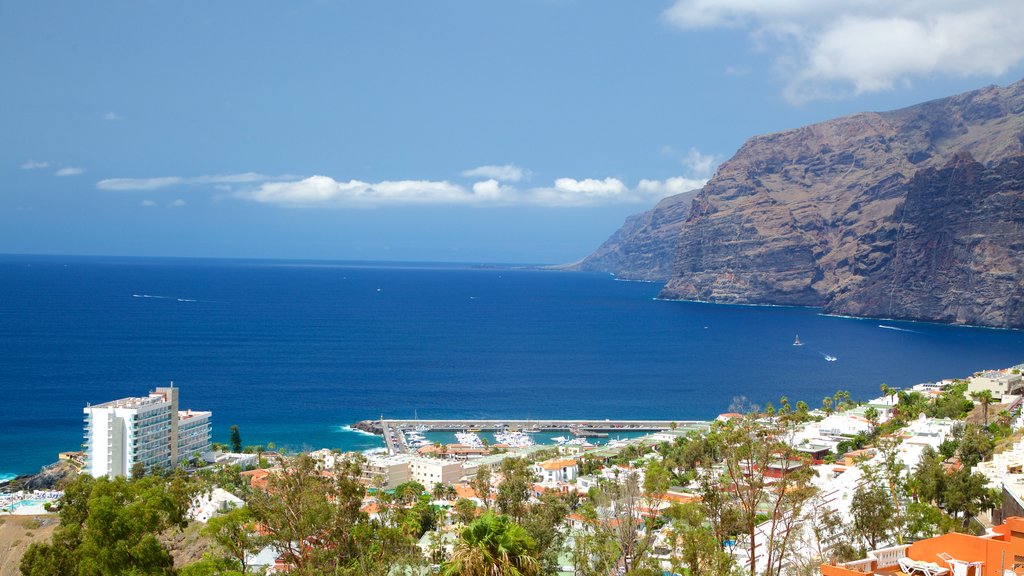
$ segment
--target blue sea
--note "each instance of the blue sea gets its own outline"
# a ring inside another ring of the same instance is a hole
[[[239,425],[244,445],[273,442],[279,447],[363,449],[381,445],[378,439],[346,428],[355,421],[381,417],[616,418],[709,419],[727,410],[736,395],[761,404],[784,395],[816,405],[840,388],[861,400],[878,395],[880,383],[902,386],[1016,364],[1024,360],[1024,332],[823,316],[814,309],[730,306],[655,300],[660,285],[617,281],[608,275],[542,271],[500,266],[74,257],[0,256],[0,475],[32,472],[82,443],[83,406],[147,392],[172,380],[181,390],[181,407],[214,411],[214,440],[227,442],[229,425]],[[797,333],[805,346],[792,346]]]

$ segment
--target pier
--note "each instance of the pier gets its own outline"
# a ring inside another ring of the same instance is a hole
[[[708,427],[711,422],[692,420],[637,420],[587,419],[567,420],[537,419],[452,419],[442,420],[420,419],[382,419],[373,421],[364,421],[353,426],[359,429],[382,434],[390,454],[409,452],[409,448],[405,442],[405,431],[418,428],[431,432],[453,432],[465,430],[485,431],[520,430],[528,432],[567,432],[577,437],[598,438],[608,437],[609,433],[624,432],[656,432],[676,428],[683,429]]]

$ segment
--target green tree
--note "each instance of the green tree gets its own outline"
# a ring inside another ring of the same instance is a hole
[[[980,462],[986,459],[992,454],[994,447],[990,434],[984,429],[974,424],[967,424],[957,440],[957,453],[964,467],[968,469],[972,468]]]
[[[881,542],[886,541],[896,527],[896,511],[888,490],[878,482],[870,479],[857,487],[851,501],[851,509],[853,516],[852,530],[855,535],[865,542],[869,549],[876,549]]]
[[[250,509],[246,507],[240,507],[223,514],[210,518],[203,529],[203,534],[210,538],[222,548],[227,556],[236,563],[242,574],[247,573],[248,569],[246,559],[248,554],[257,554],[265,546],[265,539],[255,532],[253,515]]]
[[[176,475],[169,478],[150,476],[132,479],[121,477],[111,480],[104,478],[96,479],[83,475],[75,479],[66,489],[60,504],[60,526],[55,530],[50,543],[33,543],[23,557],[20,565],[21,573],[30,576],[43,576],[71,574],[90,576],[133,574],[173,574],[173,560],[169,552],[156,536],[161,532],[174,526],[183,527],[187,524],[186,514],[198,486],[183,476]]]
[[[230,428],[230,440],[231,452],[238,453],[242,451],[242,442],[238,426],[233,424]]]
[[[359,462],[346,460],[336,464],[333,475],[321,475],[313,458],[303,454],[293,459],[288,467],[268,477],[267,491],[254,492],[249,502],[254,518],[264,526],[268,541],[291,567],[290,574],[303,575],[325,574],[346,575],[364,574],[382,576],[387,574],[397,565],[422,563],[422,556],[408,534],[396,524],[370,521],[360,509],[366,488],[359,482]]]
[[[540,502],[529,507],[528,511],[520,523],[534,541],[536,545],[536,555],[543,574],[556,574],[559,570],[559,557],[564,548],[566,534],[561,528],[570,512],[569,498],[559,493],[553,492],[545,492],[539,498]]]
[[[462,530],[455,546],[451,559],[442,565],[441,574],[445,576],[531,576],[540,574],[540,566],[535,554],[535,543],[526,530],[517,524],[509,516],[498,516],[488,512]]]
[[[955,522],[939,508],[924,502],[910,502],[907,506],[903,530],[911,541],[916,541],[955,531],[956,527]]]
[[[474,478],[470,482],[471,486],[483,503],[486,510],[490,510],[491,504],[491,497],[493,490],[492,485],[491,470],[490,466],[482,465],[477,468]]]
[[[878,425],[879,414],[876,408],[872,406],[868,406],[864,413],[866,419],[874,425]]]
[[[983,475],[973,472],[967,468],[962,468],[949,478],[942,498],[945,509],[951,516],[960,518],[964,529],[968,527],[971,518],[984,511],[993,509],[998,506],[1001,500],[1001,493],[996,489],[986,487],[987,480]]]
[[[947,475],[943,466],[943,457],[930,446],[926,446],[922,452],[918,463],[909,479],[909,485],[913,494],[918,501],[930,504],[937,503],[944,492]]]
[[[462,524],[467,525],[473,521],[477,515],[477,506],[470,500],[463,498],[459,498],[453,506],[455,519]]]
[[[982,407],[984,418],[984,426],[987,428],[989,424],[988,417],[988,408],[994,399],[990,390],[982,390],[980,391],[970,393],[971,398],[980,403]]]
[[[496,500],[497,508],[501,514],[509,515],[518,522],[523,518],[526,512],[526,505],[530,495],[531,486],[536,481],[535,474],[531,471],[529,462],[521,458],[506,458],[501,464],[502,481],[499,485]]]
[[[239,567],[234,560],[224,557],[218,557],[205,555],[201,559],[185,566],[178,572],[178,576],[244,576],[244,574],[238,570]]]
[[[699,504],[685,504],[672,507],[668,513],[672,520],[669,536],[677,544],[671,557],[672,572],[680,574],[687,573],[693,576],[717,576],[732,573],[736,568],[735,562],[731,554],[727,553],[711,531],[705,527],[706,520]]]
[[[720,467],[709,462],[704,474],[715,481],[705,483],[702,492],[709,501],[707,508],[713,530],[720,531],[730,523],[747,536],[750,557],[755,555],[754,547],[764,545],[762,554],[770,574],[781,572],[781,563],[796,531],[786,529],[787,522],[792,522],[813,492],[809,485],[811,470],[804,466],[789,471],[789,465],[804,458],[783,440],[790,432],[784,420],[768,425],[751,418],[732,420],[721,429],[721,450],[723,458]],[[756,538],[757,528],[766,510],[768,519],[767,538],[759,544]],[[765,474],[775,462],[787,465],[787,473],[775,480]],[[752,563],[750,569],[753,576],[757,567]]]
[[[574,574],[581,576],[607,576],[616,572],[621,553],[614,532],[596,524],[596,519],[592,516],[589,520],[595,524],[594,528],[578,532],[574,536],[574,543],[572,556],[573,560]]]

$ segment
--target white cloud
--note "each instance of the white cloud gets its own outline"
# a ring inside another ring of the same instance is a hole
[[[102,117],[103,119],[109,121],[123,121],[125,118],[117,113],[112,111],[105,113]]]
[[[181,207],[186,205],[187,204],[185,200],[179,198],[173,201],[168,204],[170,207]]]
[[[637,187],[631,188],[618,178],[592,179],[557,178],[551,186],[523,189],[491,179],[475,182],[468,188],[451,182],[414,180],[370,183],[357,180],[341,181],[325,176],[314,176],[300,180],[283,182],[264,182],[257,188],[235,193],[237,198],[263,203],[297,207],[325,206],[346,207],[369,207],[418,204],[445,205],[506,206],[518,205],[533,206],[590,206],[610,204],[646,202],[701,186],[706,180],[671,178],[665,181],[641,180]]]
[[[28,160],[20,165],[20,168],[24,170],[32,170],[48,168],[50,165],[50,163],[46,161],[40,161]]]
[[[519,192],[513,187],[501,185],[497,180],[493,179],[474,183],[472,187],[473,192],[479,200],[484,201],[490,200],[497,201],[510,198]]]
[[[233,174],[205,175],[193,177],[172,176],[144,178],[114,178],[101,180],[95,185],[100,189],[112,191],[143,191],[154,190],[173,186],[188,185],[220,185],[252,183],[287,178],[287,176],[270,176],[252,172]]]
[[[55,175],[59,177],[65,177],[78,175],[83,173],[85,171],[81,168],[77,167],[63,167],[55,172]]]
[[[696,179],[680,177],[673,177],[663,181],[655,180],[641,180],[637,186],[637,191],[643,194],[659,198],[665,197],[700,188],[707,184],[707,179]]]
[[[474,195],[463,187],[446,181],[432,181],[412,180],[371,183],[354,180],[339,182],[329,177],[317,175],[297,181],[283,182],[265,182],[256,190],[237,193],[238,197],[259,202],[296,206],[326,204],[369,206],[388,204],[414,204],[461,203],[474,201]]]
[[[467,178],[487,178],[502,181],[517,182],[529,175],[528,172],[517,166],[510,164],[497,166],[493,165],[482,166],[463,171],[461,175]]]
[[[718,157],[714,155],[704,154],[700,152],[697,148],[691,147],[681,159],[682,164],[690,170],[695,175],[703,177],[712,175],[714,170],[718,163]]]
[[[154,207],[158,205],[155,201],[148,199],[144,200],[139,204],[145,207]]]
[[[691,177],[702,178],[711,177],[721,158],[716,155],[703,153],[695,147],[690,147],[686,152],[682,152],[669,145],[666,145],[661,148],[660,153],[665,156],[676,158],[682,166],[686,167]]]
[[[532,203],[550,206],[582,206],[637,201],[631,195],[631,190],[620,180],[616,178],[606,178],[602,180],[589,178],[581,180],[564,177],[555,180],[553,187],[531,189],[529,193]]]
[[[154,190],[184,183],[184,179],[180,177],[155,177],[153,178],[116,178],[100,180],[96,185],[98,189],[113,191],[143,191]]]
[[[746,30],[758,48],[775,51],[777,67],[787,76],[786,96],[793,102],[888,90],[916,79],[937,75],[996,77],[1024,60],[1024,37],[1018,24],[1024,19],[1024,3],[1017,0],[905,0],[901,2],[869,0],[677,0],[663,15],[669,22],[683,29],[730,28]]]

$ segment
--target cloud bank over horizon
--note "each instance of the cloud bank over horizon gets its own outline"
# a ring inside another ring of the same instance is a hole
[[[989,0],[967,3],[954,0],[911,0],[895,3],[872,0],[788,0],[784,2],[765,2],[754,0],[678,0],[662,14],[667,22],[683,30],[732,29],[747,31],[755,50],[772,54],[778,71],[786,80],[784,95],[793,104],[819,99],[838,98],[891,90],[934,75],[995,77],[1024,61],[1024,37],[1018,24],[1024,19],[1024,4],[1016,0]]]
[[[404,180],[369,182],[353,179],[345,181],[322,175],[304,177],[272,177],[252,172],[237,174],[204,175],[192,177],[171,176],[144,178],[109,178],[96,182],[97,189],[114,192],[146,192],[204,185],[241,200],[285,207],[346,207],[367,208],[393,206],[428,205],[582,207],[657,201],[665,196],[700,188],[707,182],[707,178],[672,177],[665,180],[641,179],[633,188],[616,177],[578,179],[569,177],[557,178],[548,186],[519,187],[510,183],[522,178],[528,171],[508,166],[478,168],[461,173],[470,176],[495,176],[484,180],[462,183],[445,180]],[[150,200],[141,205],[151,206]]]
[[[236,198],[262,203],[296,207],[328,206],[347,207],[377,207],[395,205],[455,205],[500,206],[579,207],[613,204],[647,202],[659,199],[666,195],[702,187],[706,179],[672,178],[665,181],[643,180],[635,187],[630,187],[617,178],[594,179],[557,178],[550,186],[523,188],[501,183],[498,179],[492,178],[464,185],[447,181],[414,180],[384,181],[373,183],[358,180],[338,181],[328,176],[316,175],[301,180],[263,183],[257,189],[237,192]]]

